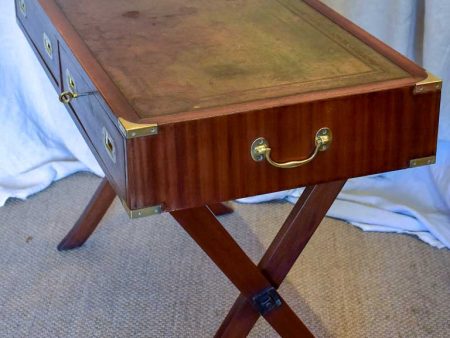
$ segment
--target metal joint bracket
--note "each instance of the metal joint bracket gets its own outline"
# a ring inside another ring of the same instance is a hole
[[[130,139],[145,136],[154,135],[158,134],[158,124],[142,124],[130,122],[122,118],[118,119],[119,124],[119,128],[122,133],[125,137],[125,138]]]
[[[145,208],[132,210],[129,208],[124,200],[121,200],[122,204],[126,211],[130,219],[134,219],[160,214],[162,213],[162,205],[157,205]]]
[[[430,156],[428,157],[420,158],[411,160],[409,164],[410,169],[411,168],[414,168],[423,166],[435,164],[436,162],[436,156]]]
[[[262,316],[275,309],[282,305],[281,297],[273,287],[271,287],[264,290],[252,298],[253,303],[256,308]]]
[[[422,81],[418,82],[415,87],[414,90],[414,94],[423,94],[431,92],[438,91],[442,89],[442,80],[438,77],[430,73],[428,73],[428,77]]]

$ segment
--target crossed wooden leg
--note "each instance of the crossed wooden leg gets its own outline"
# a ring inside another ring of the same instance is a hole
[[[94,231],[116,196],[116,194],[107,179],[103,179],[100,184],[83,213],[74,226],[57,247],[59,251],[64,251],[74,249],[82,246]]]
[[[345,183],[345,180],[329,183],[307,187],[258,265],[256,266],[214,216],[232,212],[232,209],[220,203],[197,208],[171,212],[172,215],[241,292],[235,303],[216,334],[216,337],[246,337],[261,314],[282,337],[313,337],[308,329],[276,291],[305,247]],[[82,246],[93,232],[116,196],[108,181],[104,179],[80,218],[58,247],[59,250],[69,250]]]
[[[58,250],[61,251],[71,250],[80,247],[84,244],[94,231],[116,196],[116,194],[106,178],[101,181],[99,186],[81,216],[73,227],[58,246]],[[234,212],[232,208],[223,203],[217,203],[208,205],[215,215],[218,216]]]
[[[261,314],[282,337],[314,337],[308,329],[276,291],[319,225],[331,205],[344,185],[345,181],[338,181],[307,187],[258,265],[254,264],[214,216],[212,212],[206,207],[171,212],[172,215],[240,291],[240,295],[216,334],[216,337],[246,337]]]

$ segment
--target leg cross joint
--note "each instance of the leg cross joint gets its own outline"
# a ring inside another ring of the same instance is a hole
[[[269,288],[265,289],[261,292],[253,297],[252,300],[255,307],[258,311],[263,316],[269,312],[281,306],[282,304],[281,298],[273,286]]]

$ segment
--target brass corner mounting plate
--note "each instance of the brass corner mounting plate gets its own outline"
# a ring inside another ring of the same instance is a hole
[[[119,128],[122,133],[126,139],[130,139],[140,137],[152,135],[158,135],[158,124],[144,124],[134,123],[126,120],[120,117],[118,120],[119,124]]]
[[[141,209],[131,210],[128,206],[125,201],[121,199],[122,204],[126,211],[130,219],[134,219],[139,218],[155,215],[161,214],[162,212],[162,205],[157,205]]]
[[[428,74],[427,78],[417,83],[414,89],[414,94],[423,94],[431,92],[438,91],[442,89],[442,79],[428,72],[427,74]]]
[[[411,160],[408,167],[413,168],[424,166],[431,165],[436,163],[436,156],[432,155],[434,156],[425,157]]]

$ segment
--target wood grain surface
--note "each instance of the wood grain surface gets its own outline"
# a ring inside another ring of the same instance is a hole
[[[112,187],[106,178],[104,178],[80,217],[72,228],[58,246],[58,251],[65,251],[74,249],[82,246],[95,230],[116,196],[116,194]]]
[[[344,185],[346,181],[339,181],[324,184],[306,187],[304,191],[295,205],[274,239],[260,261],[258,267],[274,288],[278,289],[281,284],[306,246]],[[242,293],[236,300],[215,336],[217,338],[247,337],[252,327],[254,326],[260,315],[248,300]]]
[[[235,286],[240,290],[241,294],[250,299],[264,290],[272,286],[269,280],[256,265],[252,261],[215,217],[209,209],[205,207],[187,209],[170,213],[184,229],[188,233]],[[280,305],[263,316],[278,333],[282,337],[303,337],[308,338],[313,337],[309,330],[280,295]],[[290,254],[288,248],[279,248],[279,255]],[[243,335],[236,334],[232,334],[227,337],[243,337]],[[231,327],[230,331],[234,331]],[[241,330],[237,329],[237,333]]]
[[[31,26],[48,27],[56,41],[61,91],[65,89],[64,75],[68,66],[96,93],[67,107],[117,193],[132,210],[158,205],[168,212],[237,198],[319,183],[407,168],[411,159],[435,155],[440,96],[440,91],[419,95],[413,95],[414,84],[426,76],[424,70],[316,0],[282,0],[269,2],[243,1],[190,1],[189,6],[177,0],[163,1],[95,1],[39,0],[30,8],[43,6],[37,11],[48,18],[25,17],[30,22],[22,26],[29,38]],[[307,166],[289,170],[277,169],[264,162],[254,162],[250,156],[250,145],[258,136],[269,140],[273,159],[282,162],[306,158],[313,150],[315,133],[322,127],[330,127],[335,137],[331,148]],[[134,121],[159,123],[158,135],[126,140],[119,131],[118,116]],[[101,132],[105,125],[117,148],[117,163],[112,163],[105,152]],[[184,112],[179,100],[192,103],[203,98],[214,98],[204,105]],[[35,49],[42,63],[46,65],[44,56]],[[194,86],[178,86],[178,82],[190,83]],[[92,14],[98,15],[98,20],[89,20]],[[232,67],[242,68],[243,72],[234,72]],[[224,13],[217,17],[217,10]],[[204,53],[198,51],[202,45]]]
[[[440,92],[413,96],[413,87],[400,89],[360,95],[223,116],[219,118],[204,119],[164,126],[157,137],[141,138],[127,141],[128,157],[128,204],[134,208],[163,203],[167,211],[201,205],[211,202],[216,202],[325,182],[407,168],[410,160],[436,154],[437,129],[439,114]],[[273,159],[280,162],[302,159],[308,156],[314,148],[314,134],[322,127],[330,127],[335,138],[329,150],[319,154],[315,160],[307,165],[293,169],[282,169],[274,168],[266,162],[254,162],[250,155],[250,146],[257,137],[265,137],[271,146]]]

